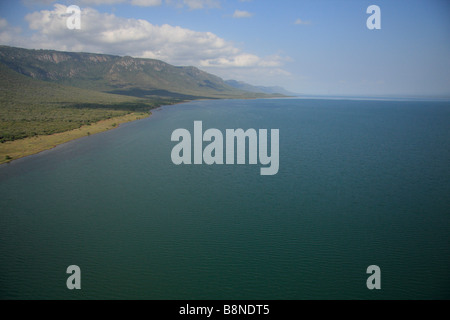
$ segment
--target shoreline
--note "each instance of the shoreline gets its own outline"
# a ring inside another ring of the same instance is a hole
[[[111,130],[120,126],[120,124],[131,122],[147,118],[151,116],[152,112],[133,112],[123,116],[102,120],[90,125],[85,125],[77,129],[75,129],[50,135],[44,135],[33,137],[29,137],[13,141],[8,141],[0,144],[0,165],[10,163],[15,160],[36,154],[48,150],[52,149],[59,145],[84,137]]]
[[[107,131],[112,130],[120,126],[120,124],[131,122],[148,118],[152,115],[152,111],[157,111],[163,107],[188,103],[194,101],[199,101],[218,100],[209,98],[182,101],[171,104],[164,104],[153,108],[147,112],[133,112],[127,115],[103,120],[90,125],[85,125],[79,128],[50,135],[44,135],[26,138],[13,141],[8,141],[0,144],[0,166],[7,164],[19,159],[40,153],[44,151],[52,149],[59,145],[84,137]],[[228,98],[231,100],[241,99],[245,100],[266,99],[272,98]],[[228,100],[223,98],[221,100]],[[273,97],[276,99],[279,97]]]

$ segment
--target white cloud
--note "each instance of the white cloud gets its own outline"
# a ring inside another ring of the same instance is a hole
[[[246,11],[235,10],[234,15],[233,13],[233,18],[248,18],[253,16],[253,14]]]
[[[165,0],[166,4],[173,5],[179,8],[186,6],[191,10],[203,9],[208,8],[220,8],[220,1],[218,0]]]
[[[261,58],[253,54],[243,53],[238,52],[234,55],[230,56],[224,56],[200,61],[200,65],[203,67],[226,68],[233,67],[240,67],[238,68],[247,67],[247,68],[254,67],[260,67],[264,68],[281,67],[283,60],[280,56],[276,55],[269,57],[265,58]]]
[[[293,23],[296,25],[309,25],[310,23],[310,21],[305,21],[299,18]]]
[[[20,35],[21,29],[17,27],[14,27],[9,24],[6,19],[0,18],[0,44],[20,45],[20,42],[17,41]]]
[[[132,5],[139,6],[159,6],[162,4],[162,0],[132,0],[131,3]]]
[[[208,68],[280,68],[285,60],[277,55],[266,57],[260,57],[254,54],[243,52],[231,43],[210,32],[199,32],[177,26],[165,25],[154,25],[147,20],[129,19],[118,17],[113,14],[101,13],[91,8],[82,8],[81,19],[81,30],[68,30],[66,26],[66,5],[55,4],[53,10],[45,10],[33,12],[25,17],[31,30],[36,31],[31,38],[22,41],[24,47],[42,48],[72,51],[81,51],[103,53],[158,59],[177,65],[191,65]]]
[[[7,27],[8,25],[8,23],[6,19],[0,18],[0,30],[1,30]]]
[[[102,13],[92,8],[81,7],[81,30],[69,30],[66,25],[66,6],[55,3],[53,9],[32,12],[25,17],[32,35],[22,33],[20,29],[12,27],[5,19],[0,19],[0,44],[37,49],[49,49],[79,52],[89,52],[158,59],[176,65],[192,65],[227,79],[235,79],[257,84],[274,84],[289,78],[291,74],[283,69],[283,65],[290,60],[278,54],[264,57],[244,51],[237,47],[233,43],[222,38],[211,32],[200,32],[177,26],[167,25],[155,25],[146,20],[122,18],[110,13]]]

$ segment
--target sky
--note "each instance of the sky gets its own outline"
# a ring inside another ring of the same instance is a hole
[[[450,1],[446,0],[209,0],[17,0],[10,1],[0,0],[0,44],[27,48],[100,53],[159,59],[175,65],[191,65],[221,77],[265,86],[281,86],[293,92],[305,95],[427,97],[450,97]],[[78,5],[81,10],[81,29],[69,30],[66,23],[71,16],[65,12],[69,5]],[[366,22],[371,17],[366,8],[376,4],[380,9],[381,29],[369,29]]]

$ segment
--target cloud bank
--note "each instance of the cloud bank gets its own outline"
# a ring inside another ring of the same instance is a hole
[[[81,30],[68,30],[66,23],[69,16],[66,12],[67,6],[60,4],[54,4],[53,9],[36,11],[25,16],[25,20],[28,24],[30,30],[25,33],[21,30],[10,25],[7,20],[0,18],[0,44],[37,49],[51,49],[64,51],[89,52],[157,59],[176,65],[192,65],[213,73],[226,79],[232,78],[245,81],[251,81],[256,80],[258,84],[271,81],[270,77],[290,76],[289,72],[282,69],[283,64],[289,60],[277,54],[264,57],[243,51],[231,42],[224,39],[211,32],[200,32],[181,27],[165,24],[157,26],[146,20],[119,17],[112,13],[103,13],[89,7],[81,8]],[[207,0],[182,0],[183,4],[194,8],[214,3]],[[131,0],[142,5],[157,5],[160,0]],[[110,2],[119,0],[95,0],[99,2]]]
[[[248,67],[280,67],[282,63],[282,58],[278,56],[262,57],[249,53],[243,52],[231,43],[210,32],[199,32],[177,26],[173,26],[166,24],[158,26],[153,24],[146,20],[122,18],[110,13],[101,13],[92,8],[83,8],[81,15],[81,30],[69,30],[66,26],[67,15],[66,11],[67,7],[60,4],[55,4],[53,10],[46,10],[38,11],[28,14],[25,18],[34,34],[22,44],[28,47],[72,51],[81,51],[122,55],[158,59],[177,65],[191,65],[216,68],[233,67],[243,68]],[[8,23],[4,21],[0,25]]]
[[[296,25],[309,25],[310,23],[310,21],[305,21],[299,18],[293,23]]]
[[[233,13],[233,18],[249,18],[253,16],[253,14],[246,11],[235,10],[234,15]]]

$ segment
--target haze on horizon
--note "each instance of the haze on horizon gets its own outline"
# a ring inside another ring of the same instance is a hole
[[[445,0],[428,0],[394,1],[384,0],[306,1],[284,0],[279,1],[259,0],[92,0],[21,0],[0,2],[0,44],[27,48],[90,52],[159,59],[175,65],[192,65],[223,78],[248,82],[254,85],[281,86],[292,92],[311,95],[402,96],[450,97],[450,3]],[[381,30],[370,30],[366,27],[367,9],[371,4],[381,7]],[[82,9],[80,30],[69,30],[66,26],[68,5],[78,5]]]

